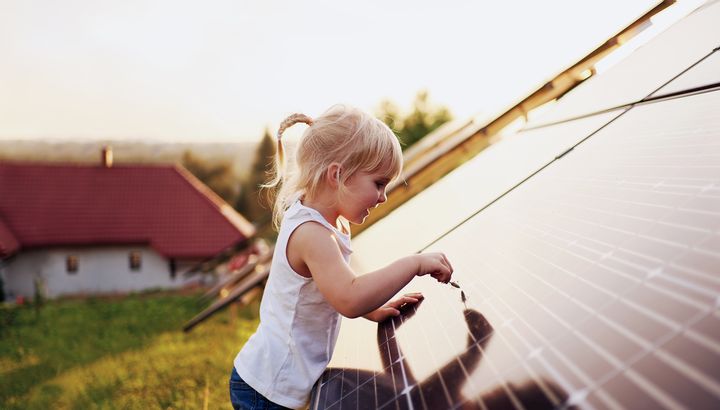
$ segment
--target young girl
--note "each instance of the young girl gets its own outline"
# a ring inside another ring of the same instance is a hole
[[[402,167],[402,152],[397,138],[385,124],[359,109],[337,104],[315,120],[301,114],[290,115],[279,127],[276,178],[266,186],[280,187],[274,209],[274,220],[278,233],[270,274],[261,303],[259,327],[236,356],[230,382],[231,403],[235,409],[258,408],[300,408],[306,405],[311,389],[330,361],[339,330],[340,315],[352,318],[361,316],[379,322],[398,314],[400,305],[418,302],[423,297],[420,293],[409,294],[393,301],[387,302],[415,276],[430,275],[444,284],[450,280],[453,269],[443,253],[416,254],[401,259],[381,269],[359,276],[354,273],[348,264],[351,252],[349,223],[361,224],[371,209],[386,201],[386,186],[399,175]],[[299,122],[309,125],[297,147],[296,172],[285,176],[281,136],[285,129]]]

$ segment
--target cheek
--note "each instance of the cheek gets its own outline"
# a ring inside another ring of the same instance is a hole
[[[369,190],[367,196],[368,200],[372,202],[376,202],[381,196],[380,190],[379,192],[376,187],[372,190]]]
[[[369,194],[365,193],[359,195],[356,195],[354,198],[355,206],[359,208],[366,208],[372,203],[373,199]]]

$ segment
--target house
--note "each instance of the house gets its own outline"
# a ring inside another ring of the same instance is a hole
[[[11,162],[0,163],[0,269],[6,298],[32,297],[37,290],[52,298],[63,295],[117,293],[157,288],[179,288],[193,280],[178,274],[230,247],[241,245],[254,234],[253,226],[201,182],[180,165],[112,165],[111,152],[104,152],[102,165],[50,164]]]

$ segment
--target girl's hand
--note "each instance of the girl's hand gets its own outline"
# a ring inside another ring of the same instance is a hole
[[[384,305],[366,315],[365,318],[376,322],[381,322],[389,318],[399,316],[400,314],[400,309],[403,305],[414,304],[422,300],[424,297],[420,292],[407,294],[397,299],[390,301]]]
[[[449,282],[453,273],[453,269],[449,261],[444,253],[436,252],[438,253],[424,253],[415,255],[418,262],[418,270],[416,274],[418,276],[422,276],[428,274],[440,282],[445,283]]]

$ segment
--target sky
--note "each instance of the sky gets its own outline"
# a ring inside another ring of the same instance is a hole
[[[495,112],[521,99],[594,49],[658,2],[642,0],[579,1],[573,0],[460,1],[456,0],[336,1],[150,0],[0,0],[0,139],[103,140],[131,140],[176,142],[258,141],[267,127],[273,132],[285,116],[298,111],[315,117],[335,103],[348,103],[374,113],[382,99],[388,99],[407,110],[418,90],[428,90],[431,102],[448,107],[457,119]],[[303,131],[290,130],[291,139]]]

